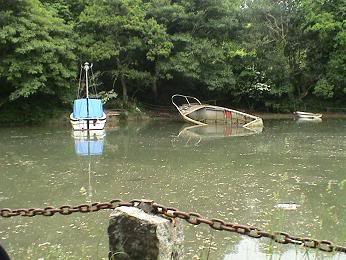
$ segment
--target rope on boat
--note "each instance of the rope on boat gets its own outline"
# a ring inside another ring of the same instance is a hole
[[[51,206],[43,208],[14,209],[6,208],[0,208],[0,216],[6,218],[18,216],[31,217],[39,215],[44,216],[52,216],[58,213],[62,215],[69,215],[76,212],[83,213],[94,212],[106,209],[114,209],[121,206],[136,207],[144,203],[153,209],[155,214],[167,217],[171,219],[182,219],[193,225],[205,224],[216,230],[226,231],[258,239],[263,237],[268,238],[275,242],[282,244],[290,244],[299,245],[308,248],[313,248],[328,252],[339,252],[346,253],[346,247],[337,245],[327,240],[319,240],[307,237],[292,236],[285,232],[277,231],[271,232],[265,231],[256,227],[234,223],[230,223],[219,219],[213,218],[208,219],[198,213],[181,211],[175,208],[158,204],[151,200],[141,200],[135,199],[128,202],[120,199],[114,199],[108,202],[102,203],[97,202],[89,204],[82,204],[75,206],[66,205],[56,208]]]

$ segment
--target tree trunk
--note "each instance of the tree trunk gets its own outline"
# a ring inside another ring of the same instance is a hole
[[[152,90],[154,97],[155,101],[157,100],[158,96],[157,82],[156,77],[155,77],[152,82]]]
[[[152,90],[155,100],[156,101],[158,97],[158,88],[157,84],[159,73],[157,66],[157,63],[155,63],[155,72],[152,82]]]
[[[117,67],[120,72],[120,80],[122,88],[123,99],[123,103],[126,104],[127,104],[128,99],[127,88],[125,78],[123,72],[122,70],[121,72],[121,64],[119,58],[116,58]]]
[[[125,75],[121,74],[121,83],[122,87],[123,99],[123,103],[126,104],[127,104],[128,98],[127,92],[127,88],[124,76]]]

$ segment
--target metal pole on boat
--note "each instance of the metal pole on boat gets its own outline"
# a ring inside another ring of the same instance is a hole
[[[89,88],[88,83],[88,77],[89,63],[87,62],[85,62],[84,67],[86,74],[86,93],[87,109],[87,117],[89,117],[89,95],[88,86]],[[86,120],[87,122],[87,128],[89,131],[90,127],[89,124],[90,123],[88,119]]]
[[[86,62],[85,61],[84,68],[86,72],[86,96],[87,100],[89,97],[88,86],[89,88],[88,83],[88,71],[90,67],[89,68],[89,64],[90,63]]]

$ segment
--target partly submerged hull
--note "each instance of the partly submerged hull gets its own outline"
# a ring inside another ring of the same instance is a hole
[[[70,117],[70,121],[73,129],[74,131],[78,131],[97,130],[102,130],[105,128],[106,120],[106,115],[104,112],[102,117],[98,118],[79,119],[73,117],[73,113],[71,113]]]
[[[199,125],[220,124],[230,124],[234,126],[241,126],[247,128],[259,127],[263,127],[263,122],[262,118],[232,109],[216,106],[211,105],[203,104],[197,99],[192,97],[180,95],[174,95],[172,98],[172,102],[186,121]],[[174,102],[174,97],[182,97],[186,99],[187,103],[179,106]],[[197,103],[190,103],[188,99],[197,101]]]
[[[192,105],[190,108],[192,111],[184,114],[186,120],[189,121],[194,120],[194,122],[199,122],[205,125],[214,124],[230,124],[235,126],[252,127],[256,127],[263,126],[263,122],[261,118],[250,115],[245,113],[230,109],[216,106],[206,105],[199,107]]]

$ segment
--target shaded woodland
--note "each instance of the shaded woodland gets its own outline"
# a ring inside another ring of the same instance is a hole
[[[0,99],[1,123],[21,121],[29,122],[42,121],[70,108],[77,91],[80,65],[86,60],[94,64],[94,83],[107,102],[105,106],[114,108],[137,106],[143,104],[170,105],[170,95],[177,93],[195,96],[202,100],[216,100],[219,105],[258,111],[287,112],[302,109],[325,111],[327,107],[345,107],[346,93],[346,25],[345,21],[346,7],[344,0],[128,0],[0,0]],[[119,95],[113,100],[114,93]]]

